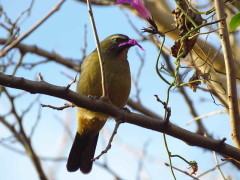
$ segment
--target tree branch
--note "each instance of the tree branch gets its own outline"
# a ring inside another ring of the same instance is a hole
[[[6,55],[6,53],[16,46],[16,45],[24,39],[36,29],[43,23],[52,15],[58,10],[59,10],[62,5],[65,1],[66,0],[60,0],[56,6],[52,9],[38,22],[31,28],[21,36],[20,37],[16,39],[12,42],[6,47],[1,51],[0,52],[0,57],[2,57]]]
[[[38,55],[41,56],[48,58],[50,60],[54,61],[63,65],[67,67],[75,70],[76,71],[80,71],[80,64],[81,60],[67,58],[63,58],[63,57],[54,52],[50,52],[39,47],[35,45],[27,45],[23,43],[18,43],[15,47],[19,49],[20,51],[25,52],[33,53]],[[4,38],[0,38],[0,44],[5,44],[7,41],[8,40]],[[73,61],[79,62],[79,65],[74,64]]]
[[[27,45],[23,43],[19,43],[16,47],[17,48],[21,51],[26,52],[33,53],[37,55],[42,56],[47,58],[51,61],[55,61],[55,62],[67,67],[71,69],[79,72],[80,70],[80,64],[81,60],[79,59],[77,59],[65,58],[61,56],[54,52],[50,52],[35,45]],[[127,104],[132,108],[135,110],[140,112],[146,115],[157,118],[162,119],[160,116],[148,109],[144,106],[143,105],[136,102],[131,99],[129,99]],[[7,41],[8,40],[4,38],[0,38],[0,44],[5,44]],[[79,62],[79,64],[75,64],[74,62]]]
[[[63,87],[52,85],[43,81],[38,82],[36,81],[32,81],[21,78],[11,76],[0,73],[0,85],[18,89],[21,89],[29,92],[35,94],[35,93],[44,94],[64,99],[71,102],[80,107],[82,107],[93,111],[100,112],[107,114],[117,119],[121,119],[124,123],[125,122],[156,131],[167,134],[183,141],[190,145],[205,148],[210,150],[215,151],[225,156],[230,157],[240,162],[240,150],[234,147],[224,143],[220,140],[216,140],[199,135],[186,130],[175,125],[170,123],[166,124],[164,121],[154,118],[134,113],[130,113],[107,102],[101,99],[97,100],[77,93],[70,90],[66,91],[66,87]]]
[[[132,99],[128,99],[127,105],[128,105],[133,109],[146,115],[152,117],[162,120],[163,120],[162,117],[157,114],[149,109],[148,109],[141,104],[133,101]]]
[[[102,92],[102,96],[103,98],[108,97],[106,84],[106,77],[105,66],[105,62],[103,58],[102,51],[101,53],[101,48],[99,40],[96,26],[91,5],[91,0],[87,0],[88,11],[89,13],[90,19],[92,26],[94,36],[96,45],[97,53],[98,51],[99,63],[101,72]]]
[[[236,147],[240,148],[240,121],[238,105],[238,100],[236,84],[236,80],[235,67],[233,58],[231,48],[228,31],[227,27],[226,20],[224,20],[218,23],[220,30],[219,29],[220,36],[223,52],[225,64],[227,81],[227,92],[229,108],[230,120],[232,132],[232,139]],[[224,4],[223,2],[219,0],[215,0],[215,5],[217,16],[218,19],[222,19],[227,16],[226,15],[224,11]]]

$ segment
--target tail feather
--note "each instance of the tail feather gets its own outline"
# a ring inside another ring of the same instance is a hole
[[[67,169],[69,172],[73,172],[78,170],[80,166],[81,156],[87,144],[87,142],[85,138],[78,133],[76,133],[74,141],[72,146],[70,152],[67,163]]]
[[[93,159],[97,143],[98,138],[98,134],[93,137],[92,137],[81,135],[78,133],[77,132],[69,155],[67,165],[67,169],[69,172],[73,172],[78,170],[80,168],[81,171],[86,174],[87,173],[88,173],[91,171],[93,162],[91,160]]]
[[[80,168],[81,172],[83,172],[85,174],[89,173],[91,171],[93,163],[92,159],[94,158],[95,151],[97,143],[99,133],[97,133],[97,135],[93,137],[89,138],[88,143],[85,150],[83,151],[80,162]]]

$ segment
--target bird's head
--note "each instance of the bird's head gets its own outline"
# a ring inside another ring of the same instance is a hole
[[[128,49],[132,46],[135,46],[131,44],[127,44],[127,41],[128,43],[130,39],[131,40],[128,36],[121,34],[114,34],[104,39],[100,44],[102,52],[112,56],[117,56],[123,53],[124,51],[124,54],[127,53]]]

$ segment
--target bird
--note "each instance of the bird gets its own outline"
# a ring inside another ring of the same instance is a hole
[[[127,58],[129,48],[137,44],[127,43],[132,40],[127,36],[122,34],[114,34],[104,39],[100,44],[104,64],[106,84],[106,90],[107,96],[111,103],[120,108],[124,108],[128,100],[131,88],[131,76],[129,64]],[[93,163],[92,159],[94,158],[95,151],[97,144],[99,132],[102,128],[109,117],[108,115],[78,107],[77,114],[78,128],[68,158],[66,167],[69,172],[76,172],[79,168],[82,173],[87,174],[91,171]],[[96,49],[86,57],[81,66],[81,72],[76,91],[80,94],[97,98],[101,98],[102,94],[102,87],[101,72],[98,53]]]

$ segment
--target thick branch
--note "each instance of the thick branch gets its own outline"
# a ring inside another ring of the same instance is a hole
[[[16,49],[17,47],[20,51],[25,52],[33,53],[40,56],[48,58],[50,60],[65,66],[69,68],[79,72],[80,70],[80,64],[81,60],[79,59],[77,59],[65,58],[61,56],[54,52],[50,52],[35,45],[27,45],[23,43],[18,43],[20,44],[16,45]],[[130,99],[128,101],[128,105],[135,110],[140,112],[146,115],[153,117],[162,119],[163,118],[153,112],[142,105]],[[0,44],[5,44],[7,41],[7,39],[1,38],[0,39]],[[75,62],[80,62],[77,64],[73,62]]]
[[[181,140],[191,145],[200,147],[215,151],[223,155],[234,159],[240,162],[240,150],[222,142],[220,140],[216,140],[199,135],[186,130],[179,127],[170,123],[168,124],[161,120],[143,115],[128,112],[104,101],[105,100],[97,100],[93,98],[90,98],[69,90],[66,91],[66,87],[63,87],[52,85],[43,81],[38,82],[36,81],[32,81],[21,78],[14,77],[0,73],[0,85],[18,89],[24,90],[34,94],[35,93],[44,94],[56,97],[67,100],[71,102],[80,107],[89,109],[93,111],[102,112],[107,114],[117,119],[120,119],[124,122],[140,126],[141,127],[164,133]]]
[[[152,117],[162,120],[163,120],[162,117],[153,112],[149,109],[148,109],[141,104],[133,101],[132,99],[128,99],[127,105],[128,105],[133,109],[146,115]]]
[[[225,64],[227,81],[227,87],[229,110],[230,118],[232,133],[232,138],[236,146],[236,147],[240,148],[240,121],[238,105],[238,100],[236,84],[236,78],[234,62],[232,53],[231,48],[228,31],[227,27],[226,20],[225,20],[218,23],[220,30],[219,29],[220,36],[223,52]],[[227,16],[226,15],[224,11],[224,4],[223,2],[219,0],[215,0],[215,5],[217,16],[218,19],[222,19]]]

